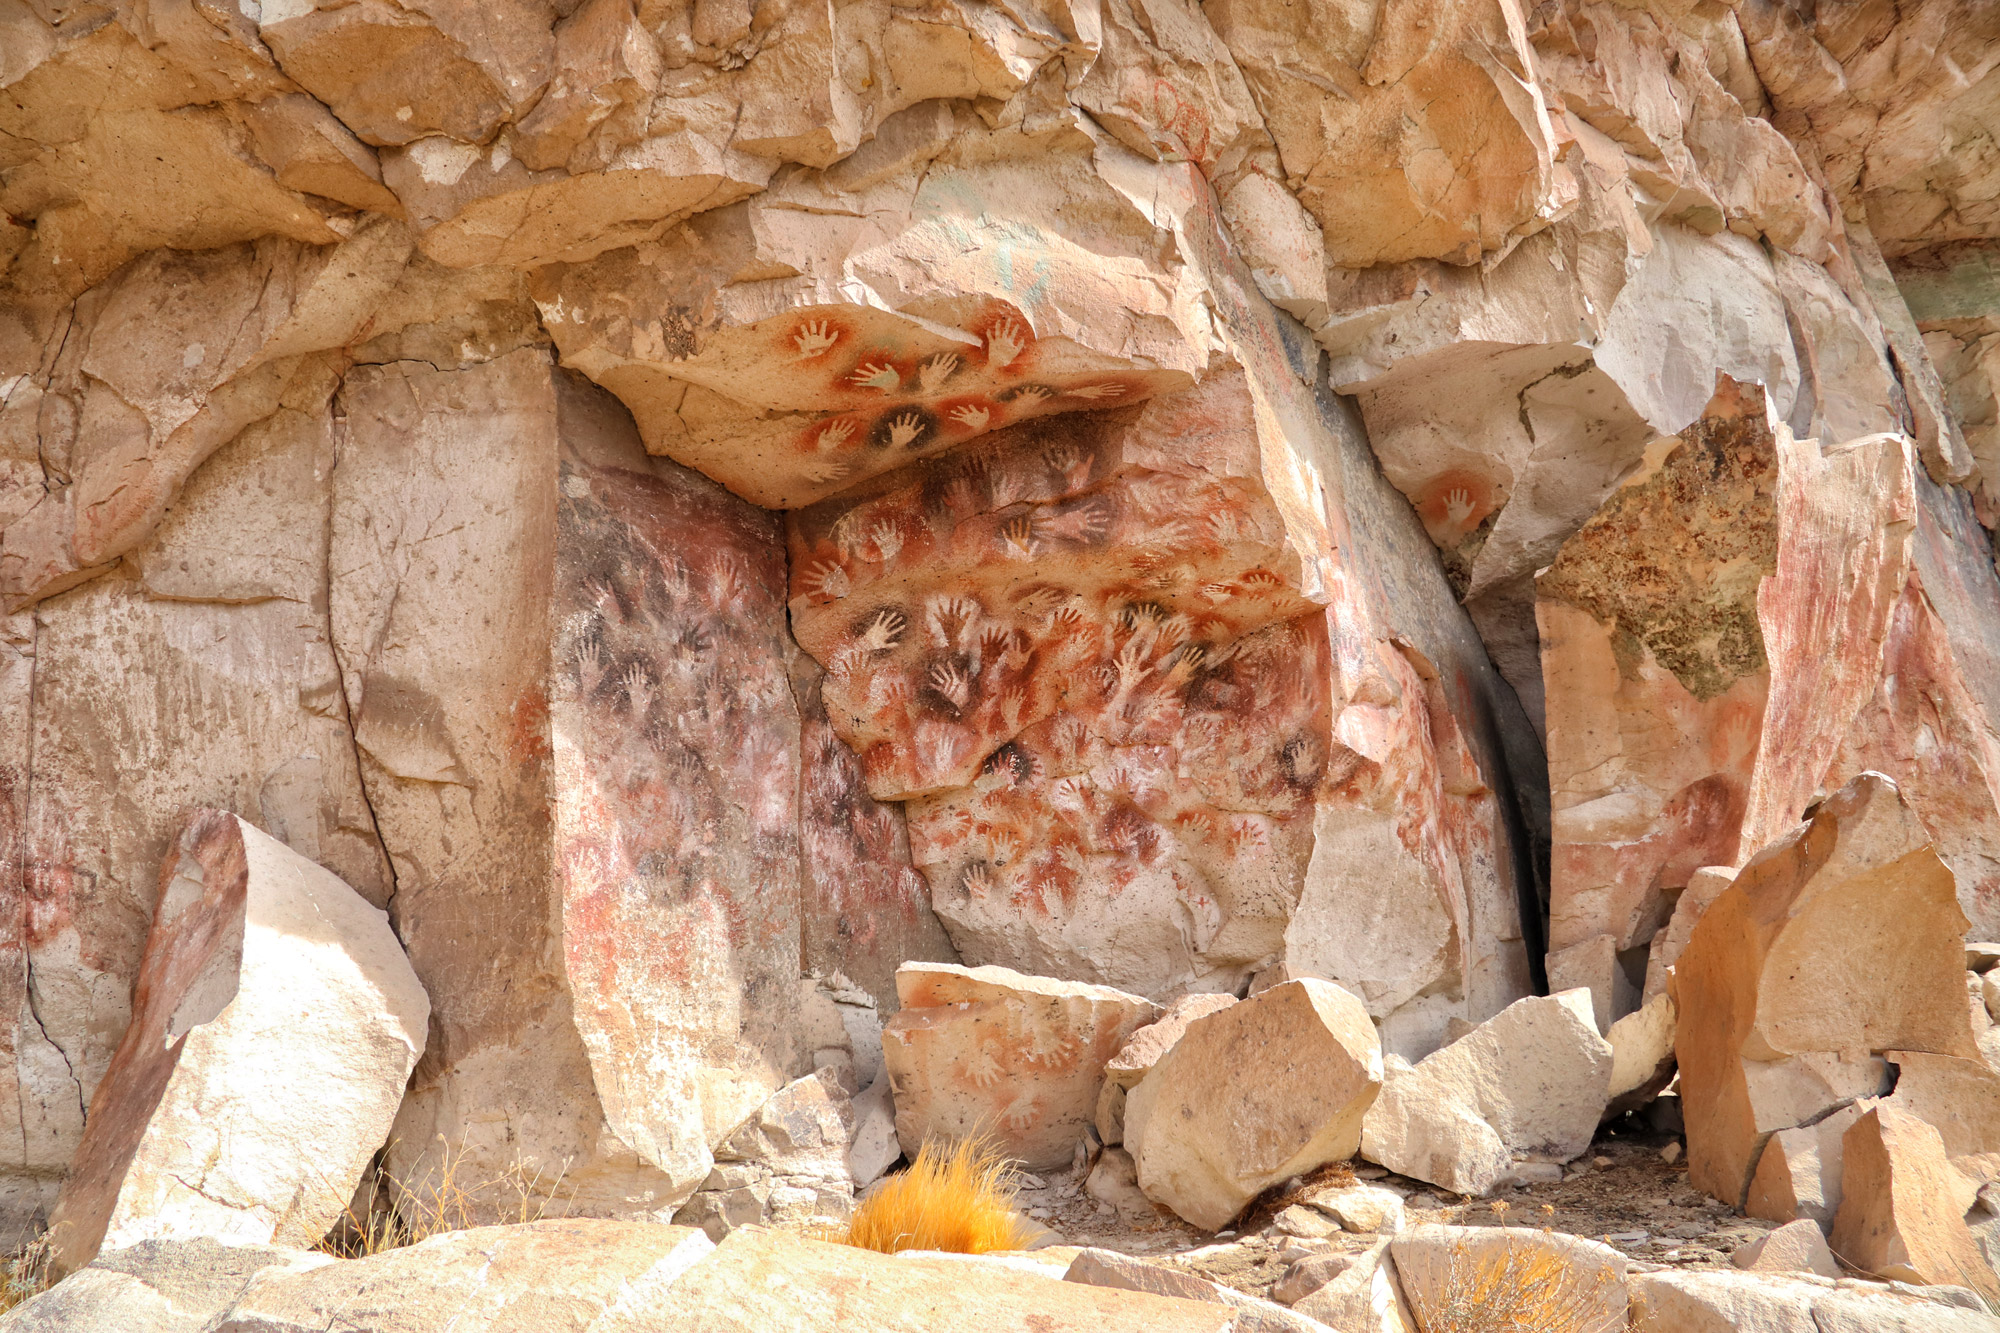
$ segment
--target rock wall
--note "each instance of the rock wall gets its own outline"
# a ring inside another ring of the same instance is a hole
[[[47,1209],[123,1032],[168,843],[195,809],[235,812],[383,907],[432,1000],[431,1028],[387,1155],[410,1189],[472,1178],[596,1215],[670,1217],[769,1093],[814,1068],[820,990],[893,1010],[899,963],[961,960],[1113,986],[1157,1001],[1320,977],[1360,996],[1387,1052],[1413,1060],[1549,982],[1592,985],[1605,1024],[1635,1001],[1650,948],[1698,868],[1736,865],[1862,768],[1891,772],[1943,855],[1977,930],[2000,919],[2000,594],[1984,524],[2000,512],[2000,286],[1988,126],[2000,81],[2000,31],[1979,0],[1688,3],[1069,0],[1020,6],[510,0],[499,7],[0,1],[0,1071],[0,1225]]]

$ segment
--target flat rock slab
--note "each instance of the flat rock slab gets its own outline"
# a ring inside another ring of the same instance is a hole
[[[1630,1284],[1632,1333],[2000,1333],[2000,1318],[1894,1291],[1878,1284],[1831,1280],[1823,1277],[1718,1271],[1676,1271],[1633,1275]]]
[[[680,1333],[824,1333],[829,1329],[892,1333],[935,1333],[948,1329],[978,1330],[982,1333],[1231,1333],[1237,1313],[1230,1307],[1060,1281],[1023,1269],[944,1258],[892,1256],[755,1228],[733,1233],[711,1256],[679,1280],[665,1301],[631,1315],[602,1320],[590,1333],[648,1333],[665,1328]]]
[[[268,1272],[254,1281],[213,1333],[507,1333],[577,1333],[604,1328],[678,1327],[668,1324],[615,1323],[656,1311],[675,1282],[717,1248],[698,1230],[655,1224],[566,1219],[446,1233],[412,1246],[299,1272]]]

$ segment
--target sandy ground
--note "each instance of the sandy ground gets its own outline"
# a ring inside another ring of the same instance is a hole
[[[1356,1174],[1369,1183],[1386,1186],[1405,1196],[1406,1226],[1436,1223],[1544,1228],[1604,1241],[1647,1267],[1727,1267],[1732,1250],[1774,1228],[1772,1223],[1741,1217],[1688,1186],[1684,1156],[1670,1164],[1662,1151],[1680,1143],[1678,1136],[1656,1132],[1635,1116],[1603,1129],[1589,1154],[1566,1167],[1563,1180],[1511,1188],[1488,1200],[1448,1197],[1432,1186],[1357,1162]],[[1312,1252],[1365,1249],[1381,1237],[1337,1232],[1320,1240],[1288,1236],[1273,1220],[1286,1200],[1268,1195],[1246,1212],[1237,1230],[1209,1234],[1167,1215],[1131,1223],[1089,1195],[1075,1172],[1029,1180],[1018,1204],[1071,1246],[1095,1246],[1156,1260],[1167,1259],[1213,1281],[1262,1297],[1294,1261]]]

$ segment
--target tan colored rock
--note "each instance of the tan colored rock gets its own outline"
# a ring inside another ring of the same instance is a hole
[[[151,536],[193,470],[246,427],[286,408],[311,411],[331,392],[330,366],[310,354],[339,348],[360,333],[406,261],[410,244],[402,228],[382,222],[359,231],[344,245],[311,247],[273,239],[208,253],[155,252],[83,297],[38,398],[41,455],[61,460],[71,485],[50,491],[0,532],[0,596],[12,610],[89,578]]]
[[[1841,1274],[1819,1223],[1809,1218],[1802,1217],[1734,1250],[1729,1258],[1736,1268],[1754,1272],[1811,1272],[1825,1277],[1838,1278]]]
[[[1339,1187],[1320,1187],[1309,1190],[1303,1195],[1303,1202],[1337,1221],[1342,1230],[1350,1233],[1392,1235],[1399,1233],[1404,1227],[1404,1197],[1389,1189],[1369,1184],[1353,1184]]]
[[[84,1266],[103,1245],[116,1248],[143,1240],[198,1237],[308,1247],[337,1222],[389,1130],[411,1070],[424,1049],[430,1004],[384,915],[331,874],[231,814],[203,810],[187,825],[161,874],[159,898],[134,998],[134,1016],[100,1087],[70,1176],[50,1218],[51,1264],[59,1274]]]
[[[1635,1274],[1631,1280],[1633,1329],[1639,1333],[1731,1333],[1748,1329],[1760,1333],[1966,1333],[1989,1329],[1991,1317],[1871,1283],[1834,1283],[1818,1276],[1744,1273],[1713,1269]]]
[[[1157,1224],[1162,1211],[1141,1189],[1138,1183],[1136,1165],[1130,1153],[1121,1147],[1107,1145],[1085,1179],[1085,1189],[1102,1209],[1108,1207],[1126,1224],[1135,1226]]]
[[[1352,1258],[1339,1273],[1295,1302],[1293,1309],[1336,1329],[1365,1333],[1416,1333],[1419,1327],[1399,1281],[1396,1268],[1389,1255],[1390,1242],[1384,1241]]]
[[[1381,1054],[1373,1027],[1357,998],[1329,983],[1309,979],[1286,983],[1190,1023],[1182,1037],[1129,1096],[1124,1134],[1144,1192],[1192,1223],[1211,1230],[1225,1226],[1263,1188],[1326,1163],[1351,1157],[1360,1144],[1362,1118],[1382,1085]]]
[[[1886,1090],[1879,1051],[1909,1049],[1976,1058],[1961,992],[1963,920],[1951,876],[1891,780],[1866,773],[1821,804],[1809,822],[1753,859],[1698,923],[1677,969],[1676,995],[1682,1016],[1676,1042],[1692,1184],[1740,1207],[1768,1134],[1812,1121],[1845,1101]]]
[[[0,1328],[9,1333],[65,1333],[74,1329],[115,1328],[124,1333],[200,1333],[229,1308],[259,1272],[275,1266],[298,1272],[335,1263],[331,1255],[288,1248],[203,1238],[191,1240],[150,1240],[102,1253],[89,1265],[0,1318]]]
[[[1768,1138],[1758,1161],[1742,1206],[1746,1214],[1782,1223],[1808,1218],[1823,1230],[1831,1226],[1839,1206],[1844,1134],[1873,1103],[1869,1098],[1844,1105],[1807,1126],[1778,1130]]]
[[[1978,1184],[2000,1178],[2000,1075],[1981,1060],[1892,1050],[1884,1056],[1897,1070],[1895,1093],[1884,1103],[1918,1117],[1938,1131],[1948,1157],[1975,1190]]]
[[[1628,1306],[1626,1258],[1612,1247],[1580,1237],[1520,1228],[1425,1226],[1406,1231],[1389,1243],[1399,1281],[1421,1328],[1440,1317],[1456,1283],[1487,1283],[1504,1293],[1523,1289],[1525,1273],[1552,1261],[1559,1276],[1549,1279],[1565,1288],[1565,1308],[1574,1309],[1584,1324],[1616,1327],[1625,1321]],[[1535,1307],[1529,1303],[1522,1313],[1530,1313]]]
[[[1962,1219],[1964,1209],[1954,1197],[1961,1182],[1948,1161],[1938,1131],[1914,1115],[1885,1104],[1868,1112],[1845,1133],[1841,1204],[1829,1239],[1834,1252],[1850,1265],[1867,1273],[1925,1284],[1969,1286],[1989,1301],[2000,1299],[2000,1279],[1980,1253]]]
[[[1667,926],[1654,936],[1649,948],[1643,1001],[1648,1004],[1667,991],[1669,970],[1676,966],[1696,923],[1707,908],[1734,880],[1737,872],[1733,866],[1700,867],[1690,875],[1688,885],[1676,900]]]
[[[603,1318],[593,1333],[636,1333],[662,1324],[699,1333],[754,1327],[769,1333],[802,1333],[842,1324],[894,1333],[924,1333],[955,1322],[1008,1333],[1226,1333],[1236,1315],[1230,1307],[1059,1281],[1041,1264],[1034,1273],[959,1256],[892,1256],[755,1229],[732,1234],[714,1253],[672,1284],[662,1300],[643,1305],[633,1301],[615,1317]]]
[[[698,1230],[641,1223],[555,1219],[446,1232],[413,1245],[303,1271],[263,1269],[214,1327],[233,1333],[305,1333],[339,1326],[360,1333],[393,1333],[457,1322],[499,1330],[526,1325],[556,1333],[631,1327],[625,1320],[656,1307],[717,1251]]]
[[[883,1028],[884,1056],[894,1089],[897,1130],[905,1154],[913,1157],[926,1140],[953,1141],[978,1132],[991,1135],[1006,1153],[1032,1169],[1066,1166],[1092,1118],[1106,1063],[1141,1025],[1157,1017],[1160,1009],[1146,1000],[1105,987],[1025,975],[1003,968],[907,963],[896,973],[901,1009]]]
[[[1226,1306],[1237,1312],[1230,1333],[1320,1333],[1324,1325],[1267,1301],[1189,1274],[1109,1250],[1087,1247],[1078,1253],[1064,1275],[1064,1281]]]
[[[1612,1024],[1605,1036],[1613,1051],[1613,1066],[1608,1088],[1609,1099],[1604,1113],[1607,1119],[1635,1109],[1650,1101],[1671,1082],[1677,1069],[1674,1047],[1678,1015],[1672,997],[1662,994],[1647,1002],[1643,1007]]]
[[[1236,1004],[1236,997],[1225,994],[1186,995],[1169,1006],[1159,1019],[1139,1029],[1132,1038],[1106,1065],[1107,1082],[1128,1090],[1136,1086],[1181,1039],[1190,1023]]]
[[[1566,1162],[1586,1151],[1605,1108],[1614,1062],[1614,1050],[1595,1030],[1587,991],[1571,990],[1556,996],[1526,998],[1406,1071],[1392,1071],[1365,1123],[1362,1152],[1371,1161],[1462,1194],[1483,1195],[1508,1178],[1516,1158]]]

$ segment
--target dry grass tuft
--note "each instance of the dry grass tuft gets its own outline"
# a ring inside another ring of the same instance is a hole
[[[359,1258],[418,1243],[439,1234],[499,1223],[542,1221],[563,1185],[568,1163],[550,1179],[540,1166],[531,1171],[518,1160],[503,1170],[473,1181],[467,1174],[463,1145],[457,1151],[441,1139],[436,1160],[424,1158],[407,1179],[398,1177],[378,1162],[354,1200],[344,1207],[342,1218],[315,1249],[342,1258]]]
[[[49,1267],[54,1252],[44,1232],[21,1247],[0,1266],[0,1313],[11,1310],[47,1289],[51,1285]]]
[[[1624,1328],[1624,1315],[1613,1317],[1605,1311],[1607,1288],[1618,1282],[1608,1270],[1582,1270],[1528,1234],[1511,1238],[1502,1256],[1474,1254],[1462,1241],[1452,1252],[1444,1292],[1419,1315],[1423,1333],[1613,1333]]]
[[[1260,1230],[1287,1207],[1302,1202],[1311,1194],[1323,1188],[1339,1188],[1360,1183],[1351,1160],[1341,1160],[1324,1164],[1303,1175],[1270,1187],[1250,1203],[1239,1216],[1237,1226],[1239,1231],[1246,1234]]]
[[[906,1250],[937,1250],[971,1254],[1019,1249],[1030,1239],[1034,1231],[1014,1210],[1013,1167],[988,1140],[968,1138],[948,1149],[935,1142],[925,1142],[909,1169],[885,1180],[858,1204],[846,1230],[825,1236],[832,1241],[888,1254]]]

